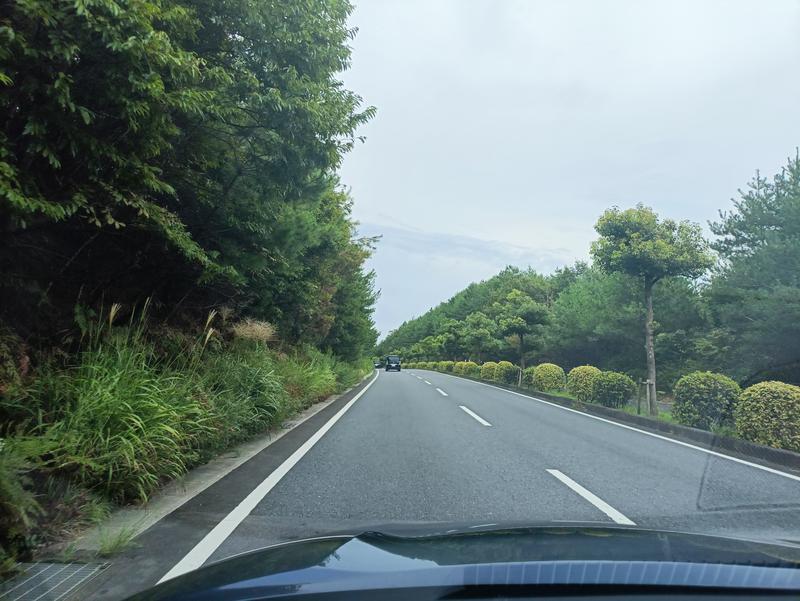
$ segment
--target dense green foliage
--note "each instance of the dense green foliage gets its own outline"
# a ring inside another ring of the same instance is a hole
[[[499,361],[495,367],[492,377],[497,382],[505,384],[513,384],[517,383],[518,377],[518,368],[509,361]]]
[[[751,386],[743,391],[735,407],[734,414],[736,429],[740,436],[753,442],[800,452],[800,387],[773,381],[766,381]]]
[[[567,391],[578,400],[584,402],[588,402],[592,400],[595,379],[601,372],[599,368],[589,365],[584,365],[573,368],[567,375]]]
[[[608,407],[620,407],[626,404],[633,396],[636,390],[635,383],[627,375],[611,371],[605,371],[595,376],[593,384],[592,396],[594,401]]]
[[[713,427],[731,423],[734,406],[741,392],[741,388],[736,382],[724,375],[710,372],[701,372],[697,371],[686,375],[679,379],[674,388],[675,398],[672,410],[673,417],[680,423],[690,426],[709,430]]]
[[[121,5],[109,0],[57,4],[11,0],[0,14],[0,297],[0,324],[12,325],[26,339],[52,341],[53,334],[71,326],[74,305],[96,307],[103,298],[127,304],[155,298],[154,315],[178,323],[202,318],[210,305],[274,322],[283,341],[313,344],[354,360],[375,343],[369,311],[374,300],[371,275],[361,269],[372,242],[355,239],[349,199],[334,175],[343,155],[353,144],[356,128],[374,113],[340,83],[336,75],[348,66],[352,33],[345,22],[352,7],[347,0],[307,0],[297,3],[146,1]]]
[[[553,391],[559,391],[564,389],[566,383],[564,370],[560,366],[550,363],[542,363],[534,368],[532,381],[531,384],[534,389],[546,392]]]

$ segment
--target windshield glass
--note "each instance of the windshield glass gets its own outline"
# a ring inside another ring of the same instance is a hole
[[[64,583],[79,598],[117,598],[212,562],[272,544],[341,532],[466,529],[589,524],[800,544],[800,1],[757,1],[518,0],[84,1],[8,0],[0,9],[0,503],[0,579],[39,582],[28,571],[80,559],[94,588]]]

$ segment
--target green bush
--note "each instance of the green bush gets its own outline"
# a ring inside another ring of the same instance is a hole
[[[451,373],[453,372],[454,366],[455,365],[453,361],[443,361],[439,363],[440,367],[440,371]]]
[[[559,391],[564,389],[565,385],[565,376],[564,371],[560,366],[550,363],[542,363],[534,368],[533,379],[532,384],[534,389],[545,392],[552,391]]]
[[[14,557],[24,557],[31,549],[30,533],[35,519],[41,509],[29,487],[30,481],[28,474],[32,467],[24,449],[25,443],[13,438],[0,438],[0,578],[10,575],[14,568]]]
[[[741,392],[739,385],[731,379],[721,374],[697,371],[686,375],[679,379],[674,388],[675,399],[672,410],[672,415],[678,422],[689,426],[709,430],[713,427],[731,423],[734,406]]]
[[[621,373],[610,371],[605,371],[595,376],[593,391],[593,400],[607,407],[619,407],[623,406],[632,398],[635,393],[636,389],[634,381],[626,375]]]
[[[522,383],[524,386],[531,387],[533,386],[534,376],[535,370],[535,366],[531,366],[523,370],[522,379]]]
[[[476,378],[479,378],[481,373],[481,367],[476,363],[472,361],[468,361],[464,363],[463,370],[463,375]]]
[[[489,361],[484,363],[483,363],[480,369],[480,378],[484,380],[494,380],[494,375],[497,364],[496,362]]]
[[[466,362],[462,361],[456,361],[453,366],[452,373],[456,375],[463,375],[464,371],[463,373],[464,366]]]
[[[736,430],[744,439],[760,444],[800,452],[800,387],[776,381],[768,381],[753,385],[744,390],[734,408],[734,417]]]
[[[594,383],[601,370],[596,367],[588,365],[574,367],[569,373],[567,377],[567,391],[578,400],[584,402],[590,402],[592,399]]]
[[[506,384],[515,384],[517,381],[518,375],[517,377],[518,370],[510,361],[501,361],[495,366],[493,378],[495,382]]]

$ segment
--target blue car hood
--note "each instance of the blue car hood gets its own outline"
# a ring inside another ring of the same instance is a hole
[[[438,594],[478,586],[514,586],[605,585],[609,586],[730,588],[760,590],[800,590],[800,546],[792,544],[773,544],[720,537],[619,527],[577,526],[564,527],[442,528],[390,534],[391,528],[357,534],[342,534],[282,544],[236,556],[166,582],[133,599],[196,601],[286,598],[299,596],[407,589],[415,592],[413,598],[438,598]]]

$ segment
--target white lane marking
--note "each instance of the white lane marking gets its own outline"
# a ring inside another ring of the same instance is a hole
[[[458,406],[469,415],[480,423],[485,426],[491,426],[491,424],[472,411],[468,408],[462,405]]]
[[[443,396],[447,397],[448,395],[446,392],[441,389],[437,387],[436,390]]]
[[[612,519],[616,524],[632,525],[636,525],[633,521],[614,508],[585,488],[558,470],[554,469],[547,469],[546,471],[559,480],[572,490],[595,506]]]
[[[426,380],[423,381],[428,385],[432,385],[431,382],[430,382]]]
[[[556,408],[619,427],[701,452],[737,463],[800,482],[800,476],[792,474],[708,449],[692,444],[661,435],[580,411],[554,403],[528,395],[491,385],[486,383],[469,380],[448,374],[442,374],[455,378],[496,389],[511,394],[536,401]]]
[[[379,370],[372,380],[277,468],[270,474],[255,488],[196,545],[171,569],[158,581],[160,583],[200,567],[229,536],[275,486],[303,457],[369,388],[379,378]]]
[[[414,376],[419,380],[422,380],[422,377],[418,376]]]

